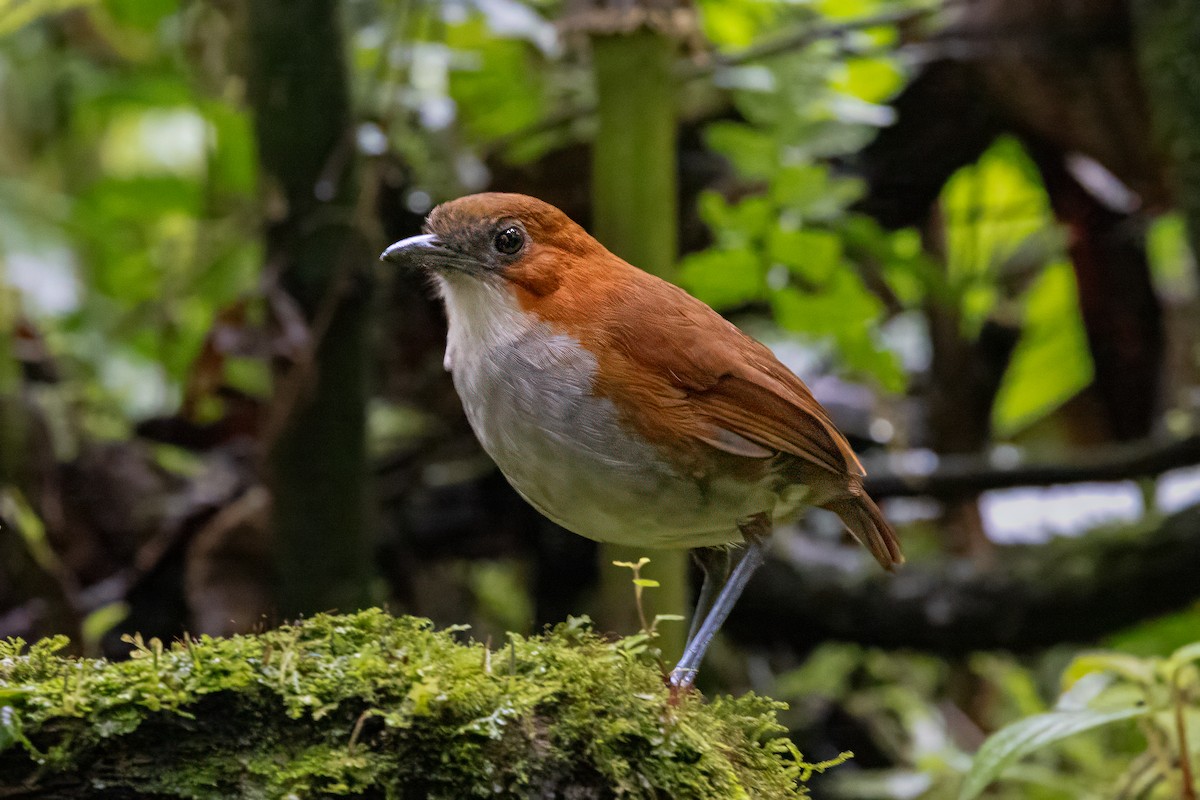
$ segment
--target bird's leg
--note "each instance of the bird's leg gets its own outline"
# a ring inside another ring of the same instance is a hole
[[[729,550],[725,547],[705,547],[692,550],[691,555],[703,574],[701,589],[697,597],[684,650],[694,638],[701,623],[711,608],[718,589],[725,583],[729,574]]]
[[[688,643],[683,654],[669,678],[669,682],[673,688],[688,688],[694,681],[696,672],[710,643],[737,601],[751,576],[764,561],[770,528],[766,515],[761,514],[738,526],[746,541],[744,552],[721,587],[705,616]]]

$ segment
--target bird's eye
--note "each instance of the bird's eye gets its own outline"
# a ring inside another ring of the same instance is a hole
[[[501,253],[507,255],[512,255],[520,251],[524,244],[524,236],[519,228],[512,226],[505,229],[496,234],[493,244],[496,250]]]

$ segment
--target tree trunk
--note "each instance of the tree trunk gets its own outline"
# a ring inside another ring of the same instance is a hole
[[[355,149],[338,3],[334,0],[254,0],[246,3],[250,57],[249,87],[268,209],[282,209],[266,220],[267,267],[278,272],[282,288],[295,300],[308,321],[312,341],[308,352],[278,376],[275,404],[279,430],[269,455],[281,613],[291,615],[329,609],[352,610],[370,602],[371,554],[365,438],[365,408],[367,397],[368,266],[372,261],[367,242],[355,223]]]
[[[669,37],[644,27],[627,34],[605,34],[592,37],[593,66],[599,105],[599,126],[593,150],[594,233],[609,249],[637,266],[666,278],[677,258],[677,196],[675,86],[671,71],[677,47]],[[647,552],[647,548],[610,546],[600,547],[601,581],[599,617],[602,626],[625,634],[638,628],[629,573],[612,565],[613,560],[635,562],[644,555],[652,559],[642,576],[659,581],[660,586],[649,593],[650,612],[684,614],[688,606],[687,555],[682,551]],[[662,626],[660,643],[665,658],[674,661],[683,650],[684,625],[673,623]]]

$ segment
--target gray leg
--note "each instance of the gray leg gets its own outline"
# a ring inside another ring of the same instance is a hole
[[[745,550],[720,590],[703,620],[690,638],[683,655],[668,680],[672,687],[686,688],[691,686],[708,646],[736,603],[749,579],[765,559],[769,528],[764,517],[757,517],[754,521],[742,527],[742,532],[746,539]]]
[[[708,614],[713,604],[718,590],[727,580],[729,572],[729,550],[724,547],[708,547],[694,550],[690,553],[704,575],[702,585],[696,600],[689,631],[687,637],[685,647],[692,642],[701,623]]]

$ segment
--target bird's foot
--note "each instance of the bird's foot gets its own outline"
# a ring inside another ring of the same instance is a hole
[[[676,668],[667,676],[666,681],[669,690],[668,705],[673,707],[679,705],[682,700],[689,692],[694,690],[695,669],[682,669]]]
[[[666,677],[666,682],[670,692],[670,704],[675,705],[682,696],[692,689],[697,672],[695,668],[677,667]]]

